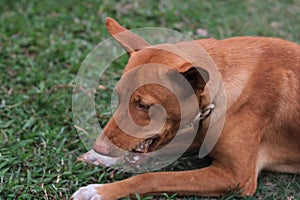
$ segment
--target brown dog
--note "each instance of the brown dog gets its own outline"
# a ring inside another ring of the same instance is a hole
[[[194,41],[205,49],[216,65],[221,75],[225,92],[226,110],[226,117],[220,137],[209,154],[212,159],[212,164],[208,167],[192,171],[144,173],[121,181],[107,184],[96,184],[81,188],[73,195],[71,199],[117,199],[138,193],[142,195],[151,194],[159,194],[163,192],[185,195],[196,195],[217,196],[225,194],[229,190],[239,190],[242,195],[252,195],[256,192],[258,175],[261,170],[269,170],[279,172],[300,173],[300,48],[297,44],[280,39],[260,37],[236,37],[223,40],[206,39]],[[84,161],[96,164],[110,164],[126,158],[120,149],[135,152],[141,151],[145,153],[152,152],[168,143],[175,135],[179,127],[179,123],[188,124],[192,122],[198,111],[186,109],[189,114],[181,116],[178,102],[170,90],[157,84],[147,84],[134,91],[129,100],[129,112],[134,122],[142,127],[150,123],[149,112],[152,105],[162,105],[166,111],[167,120],[160,132],[153,137],[145,139],[127,134],[119,127],[114,118],[122,113],[120,106],[96,141],[92,151],[100,154],[99,159],[93,158],[90,152],[79,158]],[[143,39],[122,27],[111,18],[107,18],[106,23],[108,31],[126,50],[130,56],[129,62],[125,68],[123,76],[132,70],[146,64],[155,63],[165,65],[181,74],[188,80],[197,96],[197,100],[202,110],[213,104],[217,108],[222,101],[218,100],[218,93],[214,94],[208,92],[207,83],[212,82],[214,76],[208,66],[198,67],[169,50],[179,51],[196,57],[189,42],[174,44],[151,45]],[[198,129],[197,140],[193,144],[198,150],[208,127],[218,123],[218,119],[214,121],[212,125],[208,125],[210,117],[204,116]],[[133,82],[138,82],[150,73],[142,70],[136,70]],[[167,74],[153,69],[153,74],[161,77],[166,81],[175,81]],[[131,88],[129,83],[125,85],[118,85],[117,90],[119,97],[126,94],[124,88]],[[148,149],[137,149],[142,145],[148,144]],[[188,101],[190,96],[185,94]]]

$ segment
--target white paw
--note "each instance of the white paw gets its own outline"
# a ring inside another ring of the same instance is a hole
[[[97,192],[96,188],[102,186],[102,184],[90,184],[92,185],[87,185],[89,186],[79,188],[79,190],[78,190],[72,195],[71,200],[101,200],[101,195],[97,194]]]

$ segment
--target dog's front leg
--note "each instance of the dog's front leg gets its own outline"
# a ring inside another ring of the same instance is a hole
[[[217,196],[224,194],[230,190],[236,189],[238,181],[236,180],[233,172],[229,169],[227,169],[223,166],[213,165],[209,167],[197,170],[177,172],[156,172],[139,175],[120,181],[108,184],[96,184],[81,188],[72,196],[74,200],[84,199],[94,199],[109,200],[132,196],[136,193],[143,195],[154,194],[160,194],[164,192],[172,193],[196,195]]]
[[[244,116],[228,116],[228,122],[224,126],[223,131],[216,145],[211,153],[213,157],[213,162],[211,166],[197,170],[176,172],[157,172],[142,174],[120,181],[108,184],[101,184],[91,185],[81,188],[73,195],[73,199],[98,199],[105,200],[118,199],[123,197],[134,196],[135,192],[142,195],[168,193],[176,193],[186,195],[220,196],[226,193],[230,190],[241,190],[241,195],[251,195],[255,193],[257,185],[257,178],[259,170],[257,163],[259,159],[258,154],[260,146],[262,133],[262,124],[264,124],[262,120],[249,112],[244,113],[240,112]],[[247,119],[248,123],[245,125],[240,125],[240,119]]]

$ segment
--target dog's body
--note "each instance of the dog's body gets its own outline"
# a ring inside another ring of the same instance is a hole
[[[143,194],[159,194],[163,192],[183,194],[217,196],[225,193],[230,189],[239,189],[242,195],[251,195],[255,193],[257,185],[257,178],[260,171],[264,169],[279,172],[300,173],[300,57],[300,45],[279,39],[258,37],[238,37],[223,40],[206,39],[197,41],[209,54],[217,66],[222,77],[226,96],[226,118],[222,132],[217,143],[209,154],[213,161],[209,167],[192,171],[174,172],[164,172],[146,173],[121,181],[109,184],[90,185],[77,191],[73,196],[74,199],[89,199],[98,197],[102,199],[116,199],[138,193]],[[167,65],[183,74],[190,72],[193,66],[172,53],[157,50],[142,39],[120,26],[113,19],[107,19],[107,28],[114,38],[123,45],[131,57],[124,71],[124,75],[132,69],[143,64],[156,63]],[[113,150],[109,140],[120,148],[131,151],[143,140],[124,134],[119,128],[112,118],[94,145],[94,150],[101,154],[114,157],[120,155]],[[153,99],[150,103],[163,105],[174,116],[178,114],[176,110],[172,110],[169,104],[177,104],[172,98],[165,99],[167,91],[157,86],[145,86],[132,95],[134,100],[136,95],[140,98]],[[208,104],[214,100],[215,96],[209,97],[205,95],[206,88],[203,84],[204,77],[199,87],[193,87],[199,99],[200,107]],[[137,124],[146,124],[144,115],[134,110],[129,111],[135,113]],[[167,129],[170,133],[179,127],[172,119]],[[170,45],[175,49],[188,47],[188,43]],[[202,130],[208,125],[205,119],[198,133],[202,135]],[[119,36],[118,33],[126,33],[126,37]],[[163,49],[170,44],[158,46]],[[160,136],[162,141],[169,136]],[[81,160],[90,161],[86,157]],[[156,93],[163,93],[159,97]],[[191,113],[192,117],[198,113]]]

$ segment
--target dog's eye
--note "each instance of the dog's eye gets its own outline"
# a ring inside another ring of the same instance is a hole
[[[137,109],[144,110],[146,111],[150,109],[151,105],[147,105],[139,103],[137,105]]]

